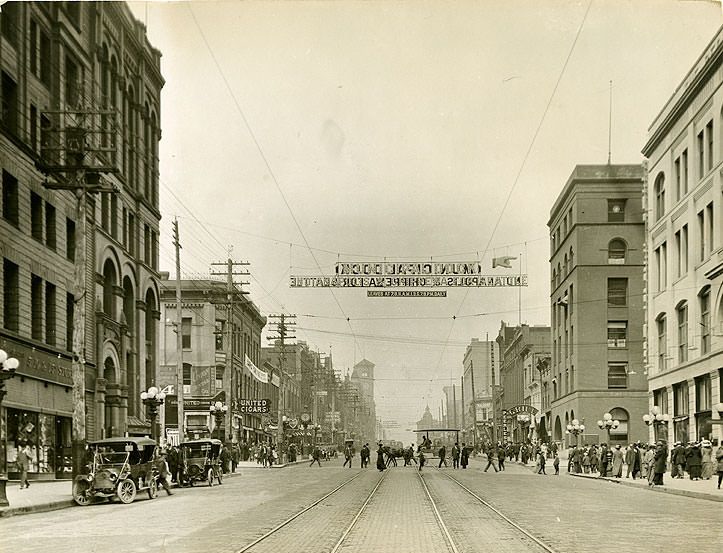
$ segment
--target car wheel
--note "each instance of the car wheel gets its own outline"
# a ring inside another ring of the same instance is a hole
[[[213,469],[209,468],[207,474],[207,480],[210,488],[211,487],[213,486],[213,477],[214,479]]]
[[[136,486],[134,481],[130,479],[123,479],[118,483],[117,490],[117,495],[120,501],[125,504],[128,504],[133,502],[135,498],[137,490]]]
[[[84,476],[75,480],[74,479],[72,490],[74,502],[81,506],[88,506],[92,501],[93,497],[89,493],[91,485]]]
[[[147,491],[148,493],[149,499],[155,499],[158,495],[158,489],[157,480],[153,477],[150,482],[149,487]]]

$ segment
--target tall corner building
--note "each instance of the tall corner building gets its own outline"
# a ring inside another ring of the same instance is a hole
[[[643,360],[643,272],[644,268],[643,167],[639,165],[577,165],[551,209],[548,225],[550,230],[551,304],[551,364],[542,391],[551,398],[545,417],[549,423],[552,440],[565,446],[575,443],[575,437],[565,431],[572,420],[584,421],[585,431],[579,443],[609,442],[615,444],[647,439],[647,430],[641,418],[647,407],[647,381]],[[621,424],[609,433],[598,428],[597,422],[608,412]]]
[[[711,424],[713,420],[722,418],[715,406],[723,400],[723,303],[723,240],[721,210],[721,170],[723,135],[723,29],[721,27],[649,127],[649,138],[642,151],[647,160],[648,171],[645,189],[648,269],[646,279],[647,364],[649,380],[648,406],[670,416],[670,423],[650,429],[650,438],[665,439],[669,442],[708,438],[723,439],[723,426]]]
[[[160,137],[161,53],[148,42],[145,29],[124,2],[8,2],[0,14],[0,190],[0,285],[3,303],[0,312],[0,348],[21,361],[16,377],[6,382],[7,393],[0,412],[1,448],[6,448],[9,478],[17,478],[16,452],[21,445],[30,447],[30,477],[37,479],[67,478],[71,471],[72,443],[114,436],[150,434],[151,428],[140,393],[156,383],[160,308],[159,303],[158,242],[160,221],[158,148]],[[85,317],[85,339],[81,345],[86,389],[74,391],[72,365],[74,316],[81,311]],[[76,245],[85,237],[85,291],[75,294]],[[81,179],[98,193],[86,194],[86,218],[81,219],[74,191],[61,188]],[[85,404],[84,435],[78,435],[72,423],[75,391]]]

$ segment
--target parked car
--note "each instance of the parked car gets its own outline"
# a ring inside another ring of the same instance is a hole
[[[82,506],[89,505],[95,497],[118,498],[123,504],[133,503],[138,491],[146,491],[150,500],[158,496],[157,470],[154,465],[155,441],[148,438],[126,437],[118,437],[89,442],[88,447],[92,460],[89,465],[89,474],[75,476],[73,483],[73,497],[76,503]]]
[[[182,480],[183,484],[192,486],[198,481],[203,481],[207,482],[209,486],[213,486],[214,479],[218,480],[218,484],[222,484],[222,472],[220,459],[223,446],[222,442],[217,439],[200,439],[184,442],[181,445]]]

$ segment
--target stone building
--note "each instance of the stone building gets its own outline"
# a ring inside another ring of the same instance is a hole
[[[7,382],[8,393],[0,413],[11,478],[14,474],[16,448],[23,443],[31,447],[31,473],[38,478],[66,477],[71,469],[71,442],[128,434],[149,434],[150,430],[139,394],[155,382],[159,310],[158,239],[160,214],[158,204],[158,142],[160,138],[160,93],[164,83],[160,70],[161,53],[149,44],[144,27],[122,2],[14,2],[3,5],[0,21],[0,68],[1,72],[0,155],[2,198],[0,225],[2,308],[0,315],[0,347],[20,360],[19,376]],[[71,355],[75,310],[84,310],[86,324],[83,357],[85,372],[85,436],[73,436],[71,418],[73,413]],[[60,189],[81,174],[86,184],[104,192],[87,195],[87,218],[81,221],[73,191]],[[85,292],[79,297],[72,292],[77,243],[83,231],[86,239]]]
[[[462,411],[459,417],[462,426],[460,439],[477,445],[478,439],[490,440],[492,435],[487,433],[493,417],[492,400],[492,386],[499,383],[500,358],[498,342],[473,338],[466,348],[463,360],[463,372],[461,380],[461,393]]]
[[[645,196],[647,262],[646,285],[646,314],[648,393],[647,407],[658,406],[660,414],[671,416],[670,424],[658,426],[656,437],[650,427],[650,439],[665,439],[669,442],[708,438],[723,439],[723,426],[712,424],[723,416],[716,407],[723,399],[723,261],[721,150],[723,142],[723,27],[714,37],[651,124],[648,140],[643,149],[648,166]]]
[[[551,304],[551,359],[549,379],[543,386],[549,386],[551,402],[545,416],[555,442],[566,445],[577,441],[588,443],[600,441],[622,444],[647,439],[647,431],[641,417],[646,409],[647,379],[643,362],[644,229],[642,200],[643,170],[640,165],[577,165],[551,209],[548,225],[550,230]],[[608,433],[596,425],[606,412],[621,423],[618,428]],[[567,427],[573,420],[584,421],[584,436],[567,435]]]

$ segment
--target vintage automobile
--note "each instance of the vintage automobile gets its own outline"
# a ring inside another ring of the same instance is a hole
[[[199,439],[181,443],[181,447],[182,477],[184,485],[188,485],[192,486],[198,481],[203,481],[207,482],[209,486],[213,486],[214,479],[218,480],[218,484],[222,484],[222,472],[220,459],[223,446],[222,442],[217,439]]]
[[[89,465],[89,474],[77,475],[73,482],[73,498],[77,504],[83,506],[88,505],[97,497],[105,497],[111,500],[116,497],[123,503],[127,504],[133,502],[138,491],[147,491],[149,499],[154,499],[158,494],[157,470],[154,465],[155,441],[149,438],[135,437],[117,437],[95,441],[88,444],[88,452],[92,459]]]

